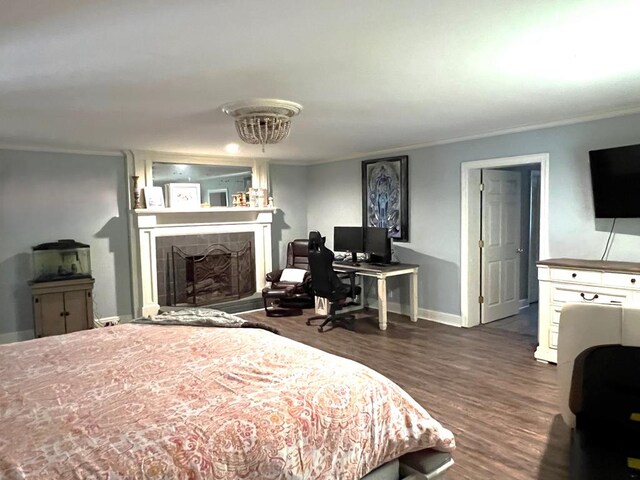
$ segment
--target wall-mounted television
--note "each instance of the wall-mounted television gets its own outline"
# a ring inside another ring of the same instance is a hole
[[[633,218],[640,217],[640,144],[636,145],[589,151],[591,178],[596,218]]]

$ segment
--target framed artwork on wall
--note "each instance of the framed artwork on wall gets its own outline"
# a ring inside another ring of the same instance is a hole
[[[366,160],[362,162],[362,211],[364,227],[380,227],[387,228],[389,237],[396,241],[405,242],[409,240],[408,223],[409,210],[408,195],[408,156],[399,156],[372,160]]]
[[[165,185],[168,206],[172,208],[197,208],[201,206],[200,189],[200,184],[196,183],[170,183]]]

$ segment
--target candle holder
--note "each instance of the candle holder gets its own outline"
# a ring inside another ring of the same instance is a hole
[[[140,190],[138,186],[138,184],[139,176],[133,175],[131,177],[133,185],[133,201],[134,199],[133,209],[138,209],[142,208],[140,200],[141,195],[140,194]]]

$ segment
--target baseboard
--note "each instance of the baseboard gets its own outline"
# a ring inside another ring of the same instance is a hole
[[[0,344],[4,344],[18,342],[33,339],[34,337],[34,331],[31,329],[27,330],[6,333],[4,334],[0,334]]]
[[[521,309],[528,308],[530,305],[530,303],[528,299],[520,299],[519,302],[519,309]]]
[[[111,324],[113,325],[122,323],[126,323],[130,322],[133,318],[133,316],[129,314],[124,315],[107,317],[103,317],[94,319],[94,324],[99,327],[104,326],[107,324]]]
[[[423,318],[430,321],[447,325],[462,328],[462,316],[438,311],[423,309],[419,309],[418,312],[419,318]]]
[[[418,308],[418,318],[451,326],[460,327],[462,326],[462,319],[460,315],[453,314],[432,310],[422,308]],[[387,310],[390,312],[406,315],[410,315],[410,306],[394,302],[387,302]],[[373,308],[377,308],[377,304],[376,306]]]

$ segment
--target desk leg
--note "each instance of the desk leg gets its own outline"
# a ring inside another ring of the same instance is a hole
[[[413,322],[417,322],[418,318],[418,275],[417,271],[411,273],[410,278],[410,290],[411,288],[410,297],[410,303],[411,311],[410,320]]]
[[[387,301],[386,282],[386,278],[379,278],[377,282],[378,298],[379,330],[387,330]]]

